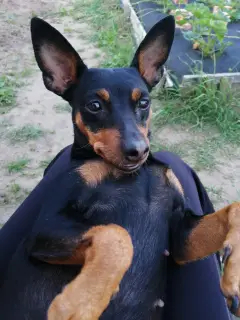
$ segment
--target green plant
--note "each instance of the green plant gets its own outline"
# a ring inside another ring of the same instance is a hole
[[[40,161],[39,167],[43,169],[45,169],[49,164],[52,160],[52,158],[51,158],[44,160]]]
[[[217,55],[221,55],[227,47],[231,45],[231,42],[226,40],[228,22],[240,19],[240,5],[238,1],[231,2],[231,7],[226,0],[200,0],[196,3],[186,4],[184,9],[180,8],[179,5],[174,4],[169,0],[157,0],[155,1],[163,7],[165,12],[169,12],[175,16],[177,24],[182,27],[182,31],[185,38],[193,43],[193,49],[196,49],[200,51],[204,57],[210,57],[214,60]]]
[[[178,123],[191,124],[192,127],[201,128],[209,126],[213,129],[217,129],[222,137],[227,140],[236,144],[240,145],[240,94],[232,89],[230,85],[220,83],[223,89],[219,91],[219,87],[212,79],[204,78],[188,90],[175,90],[174,94],[169,95],[167,90],[162,91],[159,96],[162,107],[154,110],[154,116],[153,118],[156,125],[161,126],[167,123]]]
[[[20,185],[19,184],[15,184],[14,182],[14,184],[10,186],[10,191],[15,194],[19,192],[21,189]]]
[[[42,136],[43,136],[44,132],[40,127],[28,124],[20,128],[9,131],[9,132],[7,135],[7,136],[10,140],[12,143],[21,142],[25,142],[29,140],[35,140]]]
[[[217,157],[215,156],[217,151],[219,150],[224,142],[223,140],[218,137],[205,137],[204,141],[201,143],[197,142],[194,147],[194,157],[193,155],[194,161],[193,166],[196,171],[206,170],[210,171],[214,169],[218,162]]]
[[[186,10],[190,13],[190,17],[187,21],[191,24],[192,28],[191,30],[183,31],[183,34],[186,39],[192,41],[195,47],[200,50],[204,57],[210,57],[214,58],[216,54],[221,55],[228,46],[232,44],[224,39],[227,32],[227,25],[229,21],[229,18],[221,12],[215,13],[212,12],[209,7],[202,3],[191,3],[186,6]],[[179,24],[184,24],[187,20],[183,19]],[[177,9],[175,14],[179,14]]]
[[[7,166],[8,172],[10,173],[19,172],[23,170],[25,167],[26,169],[27,164],[29,163],[29,159],[19,159],[21,160],[10,162]]]
[[[224,189],[221,187],[213,186],[209,187],[205,186],[206,190],[207,191],[210,198],[213,204],[216,205],[220,202],[221,202],[225,199],[223,199],[224,193]]]
[[[15,103],[16,97],[16,92],[14,87],[15,83],[9,76],[0,76],[0,114],[3,114],[9,111],[10,107]]]
[[[115,0],[109,0],[105,1],[93,0],[88,1],[84,0],[75,0],[74,7],[71,13],[76,20],[81,19],[82,12],[88,18],[93,26],[93,31],[95,30],[92,40],[97,42],[98,46],[105,52],[107,57],[103,60],[102,65],[104,67],[119,67],[126,66],[129,64],[133,54],[133,43],[131,35],[131,28],[130,24],[126,19],[126,17],[122,9],[117,5]]]
[[[157,1],[152,1],[155,2],[161,7],[162,7],[163,12],[167,13],[169,9],[173,9],[176,8],[176,4],[175,6],[171,0],[155,0]]]
[[[156,152],[160,150],[165,150],[176,154],[183,158],[186,156],[186,149],[182,145],[175,143],[172,144],[168,143],[169,144],[159,142],[155,139],[151,141],[151,150],[152,152]]]
[[[208,6],[209,8],[214,9],[220,10],[225,14],[229,15],[231,21],[236,21],[240,20],[240,4],[239,0],[233,0],[230,2],[226,0],[197,0],[197,2],[202,3]]]
[[[4,205],[9,204],[18,203],[22,201],[28,196],[29,192],[29,191],[24,188],[22,188],[19,184],[15,183],[13,183],[6,188],[2,198],[0,201],[0,205]]]
[[[231,6],[232,8],[230,10],[230,15],[231,21],[240,21],[240,4],[239,0],[235,0],[237,1],[231,1]]]

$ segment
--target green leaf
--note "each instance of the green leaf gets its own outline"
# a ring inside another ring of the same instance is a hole
[[[197,34],[190,30],[186,31],[183,31],[183,35],[185,39],[189,41],[193,41],[193,42],[199,39],[201,36]]]
[[[177,24],[181,26],[188,22],[186,19],[182,19],[184,20],[177,21]]]

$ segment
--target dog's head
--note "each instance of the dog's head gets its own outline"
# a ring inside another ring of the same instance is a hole
[[[46,22],[38,18],[32,18],[31,26],[32,41],[36,60],[43,75],[43,80],[46,88],[68,101],[72,108],[72,114],[74,126],[75,144],[83,144],[83,135],[85,140],[97,154],[116,167],[127,172],[135,171],[145,162],[149,153],[149,125],[151,114],[149,92],[159,79],[159,71],[168,58],[173,40],[175,25],[173,17],[169,16],[156,24],[150,31],[137,49],[130,67],[123,68],[107,69],[88,68],[74,49],[60,33]]]

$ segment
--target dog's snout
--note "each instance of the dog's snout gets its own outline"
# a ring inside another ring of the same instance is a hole
[[[149,151],[149,147],[146,141],[144,140],[131,140],[126,146],[125,144],[125,149],[124,151],[126,159],[131,162],[137,162],[143,159]]]

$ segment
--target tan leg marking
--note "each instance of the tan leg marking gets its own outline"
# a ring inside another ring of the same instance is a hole
[[[110,225],[106,226],[100,226],[94,227],[87,232],[84,237],[86,239],[91,239],[91,245],[86,247],[84,259],[84,265],[79,275],[63,289],[63,290],[52,302],[48,311],[48,320],[98,320],[101,315],[108,305],[112,297],[119,289],[120,282],[131,264],[133,255],[133,247],[131,239],[127,231],[121,227],[116,225]]]
[[[196,227],[191,232],[188,238],[184,252],[184,261],[176,261],[180,264],[204,258],[222,249],[229,248],[229,256],[225,264],[223,276],[221,280],[221,287],[224,294],[229,301],[236,295],[240,300],[240,202],[238,203],[234,203],[212,214],[204,216]],[[239,306],[236,315],[240,316],[240,308]]]

